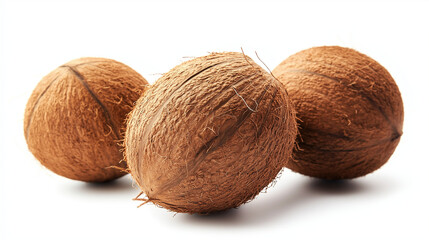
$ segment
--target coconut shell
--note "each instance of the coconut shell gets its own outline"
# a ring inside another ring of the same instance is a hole
[[[289,57],[274,69],[273,73],[285,86],[297,111],[300,135],[297,139],[298,147],[294,152],[294,161],[289,161],[286,166],[292,170],[309,176],[328,179],[348,179],[362,176],[372,172],[385,164],[392,154],[399,142],[402,132],[404,113],[402,100],[400,92],[394,80],[385,68],[371,58],[352,49],[335,46],[311,48],[297,53]]]
[[[198,213],[208,213],[236,207],[252,199],[275,178],[291,154],[296,133],[296,124],[295,115],[285,89],[278,81],[242,53],[215,53],[188,61],[177,66],[161,77],[138,101],[128,120],[125,142],[126,159],[133,178],[147,196],[146,200],[175,212]]]
[[[115,166],[126,169],[126,163],[122,161],[123,155],[120,150],[119,143],[122,139],[125,128],[126,116],[132,109],[133,105],[144,91],[148,83],[142,76],[129,67],[119,62],[113,60],[100,58],[81,58],[67,63],[57,68],[42,79],[34,90],[28,101],[25,112],[24,125],[24,131],[29,150],[46,167],[57,174],[71,179],[89,182],[102,182],[117,178],[125,174],[123,171],[110,167]]]

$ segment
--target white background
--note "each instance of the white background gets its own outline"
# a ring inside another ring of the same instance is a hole
[[[429,161],[428,157],[429,111],[429,4],[422,1],[295,2],[253,1],[146,2],[140,1],[42,1],[2,0],[0,4],[0,95],[1,99],[0,126],[0,239],[237,239],[429,239]],[[337,183],[318,181],[285,170],[276,185],[250,203],[224,213],[206,216],[175,214],[150,204],[137,209],[138,202],[130,200],[139,192],[129,176],[107,185],[83,183],[62,178],[43,168],[27,149],[23,134],[23,119],[25,104],[33,89],[41,78],[61,64],[76,58],[88,56],[112,58],[132,67],[152,83],[163,73],[190,57],[197,57],[213,51],[240,51],[240,47],[255,60],[254,50],[271,69],[291,54],[310,47],[321,45],[339,45],[353,48],[372,57],[386,67],[395,79],[402,93],[405,109],[404,134],[396,151],[387,164],[373,174],[351,181]]]

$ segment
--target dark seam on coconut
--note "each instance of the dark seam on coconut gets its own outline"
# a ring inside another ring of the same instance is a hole
[[[148,134],[149,134],[153,127],[153,123],[157,120],[165,107],[170,101],[173,97],[175,92],[179,90],[182,86],[191,80],[191,79],[205,71],[220,64],[226,63],[224,62],[220,62],[207,67],[206,67],[192,75],[185,80],[177,87],[171,92],[169,98],[164,101],[152,116],[149,120],[146,127],[145,127],[140,139],[147,139]],[[141,147],[146,145],[146,141],[141,141],[139,145],[139,149],[136,151],[139,151]],[[136,169],[137,172],[140,171],[140,164],[137,164]]]
[[[180,84],[172,93],[172,96],[174,92],[175,92],[185,84],[192,79],[203,72],[211,68],[224,63],[226,62],[220,62],[215,64],[214,64],[203,69],[197,72],[192,75],[187,79]],[[170,100],[169,98],[167,101]]]
[[[149,121],[147,125],[149,126],[145,128],[145,129],[142,139],[145,139],[148,134],[149,134],[149,130],[145,130],[151,128],[152,129],[153,122],[157,119],[159,118],[159,116],[164,108],[170,101],[173,97],[175,92],[177,91],[185,84],[193,78],[199,74],[211,68],[220,64],[224,63],[225,62],[221,62],[207,67],[201,70],[194,74],[189,77],[179,85],[176,89],[171,92],[169,98],[162,103],[162,104],[152,116]]]
[[[367,78],[365,78],[360,76],[355,73],[356,72],[365,68],[371,70],[379,76],[385,80],[389,80],[382,74],[380,74],[380,73],[377,69],[373,68],[373,66],[380,65],[380,67],[386,71],[390,77],[391,77],[390,73],[383,67],[377,62],[373,59],[371,59],[375,62],[370,62],[370,63],[362,67],[350,72],[344,72],[346,75],[353,74],[353,75],[366,80],[370,80]],[[325,63],[327,62],[321,61],[316,61],[308,59],[306,59],[305,62],[307,62],[319,65],[319,64],[327,66],[333,66],[330,64]],[[347,61],[350,59],[349,58],[344,56],[336,55],[336,58],[338,59],[340,58],[344,60],[342,61]],[[370,57],[364,54],[360,54],[367,58],[371,58]],[[337,66],[340,67],[342,66]]]
[[[213,152],[226,143],[237,131],[249,116],[253,113],[250,109],[246,107],[246,109],[240,117],[239,117],[237,122],[228,128],[223,132],[215,136],[200,148],[197,152],[194,158],[195,159],[192,163],[187,166],[188,172],[193,173],[196,171],[199,166],[209,154]],[[182,174],[176,178],[176,180],[166,184],[160,188],[158,190],[156,194],[159,194],[179,184],[185,179],[186,175]],[[256,102],[256,107],[262,100],[268,90],[266,87]],[[270,83],[270,87],[273,85]],[[178,172],[183,172],[182,170]]]
[[[353,87],[353,85],[346,85],[342,83],[342,81],[336,78],[330,77],[326,75],[311,71],[310,71],[303,69],[290,69],[285,72],[288,72],[303,73],[320,76],[336,82],[346,87],[346,88],[350,88],[357,91],[360,95],[369,101],[371,105],[373,105],[382,115],[387,121],[391,127],[392,131],[393,131],[392,135],[397,135],[400,133],[399,132],[396,127],[393,123],[387,116],[385,112],[383,110],[372,98],[367,95],[360,89],[356,87]],[[361,78],[358,76],[357,76],[357,77]]]
[[[317,129],[311,128],[309,128],[305,127],[305,129],[309,132],[313,132],[323,135],[327,135],[329,136],[338,138],[346,140],[352,140],[352,138],[341,134],[332,133]]]
[[[360,89],[356,87],[353,87],[353,85],[349,85],[343,84],[344,83],[340,80],[336,78],[330,77],[323,74],[303,69],[290,69],[285,72],[305,73],[322,77],[336,82],[342,85],[347,88],[350,88],[356,91],[363,97],[368,100],[368,102],[377,109],[386,120],[389,124],[392,129],[393,133],[391,134],[395,135],[399,134],[399,132],[383,110],[372,98],[367,95]],[[360,78],[362,77],[358,76],[356,76]]]
[[[101,60],[99,61],[91,61],[77,64],[71,65],[68,64],[60,66],[61,67],[74,67],[74,68],[79,66],[88,65],[86,64],[94,66],[96,66],[91,64],[96,63],[107,63],[105,62],[109,63],[109,61]]]
[[[90,88],[84,77],[78,72],[78,70],[71,66],[67,65],[64,65],[60,67],[67,67],[79,80],[91,96],[102,109],[103,113],[108,125],[112,128],[113,132],[118,140],[120,140],[120,135],[116,127],[111,119],[110,113],[109,113],[107,109],[98,98],[95,94]]]
[[[51,86],[59,77],[58,75],[54,80],[52,80],[49,84],[43,91],[39,96],[36,101],[33,108],[32,107],[31,113],[29,117],[29,120],[27,126],[25,130],[25,137],[27,140],[29,132],[28,131],[31,124],[33,115],[35,110],[38,105],[40,100]]]
[[[360,161],[348,167],[344,168],[344,170],[349,170],[363,164],[364,163],[366,162],[363,160],[361,161]]]
[[[304,143],[306,142],[300,142],[299,145],[303,145],[307,147],[318,151],[325,152],[348,152],[359,151],[367,149],[378,146],[379,145],[388,142],[394,141],[399,138],[391,139],[393,138],[388,138],[377,141],[376,143],[366,146],[358,148],[346,149],[327,149],[316,147],[315,145]]]

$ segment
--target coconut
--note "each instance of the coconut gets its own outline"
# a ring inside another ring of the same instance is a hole
[[[42,79],[34,90],[28,101],[25,112],[24,125],[25,138],[29,149],[33,154],[45,167],[62,176],[72,179],[90,182],[101,182],[118,178],[126,173],[111,166],[125,169],[126,163],[122,161],[123,155],[118,144],[121,140],[125,129],[126,115],[132,110],[133,104],[145,90],[148,83],[142,76],[129,67],[117,61],[101,58],[81,58],[67,63],[57,68]]]
[[[209,213],[236,207],[252,199],[272,181],[286,163],[291,153],[296,133],[296,123],[294,111],[283,86],[271,75],[242,53],[228,52],[224,53],[213,53],[207,56],[196,58],[178,65],[160,78],[138,101],[129,118],[125,138],[125,147],[126,159],[132,176],[147,198],[140,199],[176,212],[197,213]]]
[[[301,120],[299,129],[300,135],[297,139],[298,147],[293,153],[294,161],[289,161],[286,166],[292,170],[309,176],[328,179],[348,179],[362,176],[372,172],[386,163],[394,151],[399,142],[402,132],[404,114],[403,105],[400,92],[394,80],[386,69],[373,59],[352,49],[335,46],[326,46],[311,48],[297,53],[289,57],[274,69],[273,73],[284,85],[297,111],[297,118]]]

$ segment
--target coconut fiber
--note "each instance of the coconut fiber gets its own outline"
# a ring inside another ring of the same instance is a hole
[[[287,167],[297,172],[310,176],[328,179],[345,179],[359,177],[372,172],[385,164],[394,151],[401,138],[404,114],[402,99],[398,88],[388,71],[373,59],[352,49],[335,46],[312,48],[296,53],[277,66],[273,73],[285,86],[297,111],[300,135],[297,139],[298,147],[294,152],[294,161],[288,161]]]
[[[188,61],[177,66],[161,77],[138,101],[129,118],[125,137],[126,157],[132,176],[148,198],[142,199],[176,212],[197,213],[208,213],[235,207],[253,198],[273,180],[285,164],[291,154],[296,133],[295,115],[285,90],[281,83],[243,54],[231,52],[227,53],[215,53]]]
[[[28,101],[25,112],[24,127],[25,136],[29,149],[33,154],[45,167],[62,176],[72,179],[90,182],[100,182],[112,180],[125,174],[121,171],[110,166],[126,167],[125,162],[120,162],[123,157],[118,144],[125,129],[125,117],[131,111],[133,104],[145,90],[148,84],[142,76],[127,66],[114,60],[99,58],[81,58],[67,63],[57,68],[42,79],[36,87]]]

